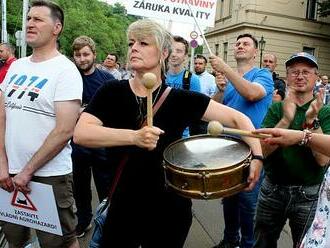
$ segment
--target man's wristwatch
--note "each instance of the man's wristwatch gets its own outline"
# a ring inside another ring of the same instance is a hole
[[[320,122],[318,118],[315,118],[312,123],[308,124],[305,121],[303,124],[302,128],[305,129],[311,130],[315,130],[319,128],[320,128]]]
[[[251,160],[255,160],[253,159],[259,160],[263,162],[264,162],[264,157],[261,155],[256,155],[252,154]]]

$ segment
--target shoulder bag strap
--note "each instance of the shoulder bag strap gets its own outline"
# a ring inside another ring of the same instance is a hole
[[[120,178],[121,174],[126,163],[128,159],[128,154],[125,154],[123,158],[121,159],[118,167],[116,173],[114,180],[109,193],[108,197],[108,201],[110,200],[116,188]],[[155,115],[158,110],[169,94],[171,90],[171,87],[167,87],[164,91],[159,99],[153,108],[153,115]],[[145,119],[141,126],[145,126],[147,122],[146,119]]]
[[[171,87],[167,86],[167,87],[164,91],[159,99],[153,107],[153,117],[157,112],[158,110],[161,106],[169,94],[171,90]],[[141,126],[142,126],[142,127],[147,125],[147,119],[145,118]]]
[[[183,83],[182,88],[186,90],[190,90],[190,81],[192,74],[189,70],[185,70],[183,78]]]

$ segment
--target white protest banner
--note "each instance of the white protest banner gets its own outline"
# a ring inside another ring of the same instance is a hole
[[[58,235],[62,235],[62,231],[59,219],[54,196],[53,190],[51,185],[43,184],[34,182],[30,182],[31,193],[26,195],[19,191],[15,191],[10,193],[0,188],[0,220],[29,227]]]
[[[124,3],[127,9],[127,13],[129,14],[141,16],[166,20],[171,20],[175,22],[179,22],[195,24],[193,14],[200,26],[209,27],[213,27],[214,25],[216,10],[216,4],[217,0],[126,0]],[[106,0],[109,4],[113,4],[114,0]]]

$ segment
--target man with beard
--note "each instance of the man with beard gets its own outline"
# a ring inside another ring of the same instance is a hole
[[[216,87],[215,78],[213,75],[206,71],[207,59],[202,55],[199,54],[195,56],[194,65],[195,74],[198,76],[200,83],[200,92],[212,98],[215,95],[217,86]],[[202,134],[207,133],[207,122],[201,120],[197,123],[192,124],[189,128],[190,128],[190,135]]]
[[[207,60],[203,55],[197,54],[194,61],[194,66],[195,74],[199,77],[200,83],[200,88],[201,88],[200,92],[207,95],[211,98],[216,92],[216,88],[215,77],[206,70]]]
[[[92,172],[99,199],[100,202],[107,196],[110,183],[110,178],[111,172],[106,164],[106,153],[105,149],[95,149],[87,148],[77,145],[72,142],[73,151],[72,153],[73,169],[74,191],[74,197],[76,202],[77,210],[78,223],[76,227],[76,234],[78,238],[83,237],[88,230],[92,227],[91,222],[93,216],[91,202],[92,198],[91,185],[91,172]],[[89,102],[99,87],[103,85],[107,81],[114,79],[114,77],[108,72],[95,67],[96,51],[95,43],[89,36],[80,36],[74,40],[72,45],[74,62],[81,73],[83,81],[83,87],[82,108],[86,107]]]

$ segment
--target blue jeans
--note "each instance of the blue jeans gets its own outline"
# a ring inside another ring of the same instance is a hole
[[[253,235],[253,224],[260,185],[263,177],[261,175],[259,181],[253,190],[249,192],[244,191],[229,197],[223,198],[223,209],[225,225],[224,236],[224,240],[235,243],[236,242],[240,242],[240,248],[251,248],[254,242]]]
[[[305,186],[283,186],[274,184],[266,177],[263,182],[260,191],[257,207],[254,232],[256,242],[255,242],[254,247],[263,248],[273,248],[277,247],[277,241],[284,226],[288,218],[293,242],[293,247],[297,247],[297,243],[299,243],[313,221],[317,204],[319,185]]]
[[[93,232],[89,245],[89,248],[100,248],[101,246],[102,239],[103,233],[103,229],[107,215],[109,206],[110,203],[108,201],[106,197],[100,204],[99,204],[95,212],[95,217],[94,222],[95,226]]]

